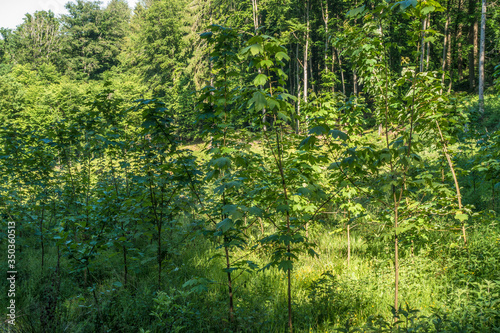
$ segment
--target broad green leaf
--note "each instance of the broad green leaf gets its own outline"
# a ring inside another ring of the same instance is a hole
[[[116,280],[113,284],[113,286],[118,287],[118,288],[123,287],[123,284],[121,282],[117,281]]]
[[[280,52],[282,51],[278,52],[277,52],[275,56],[277,60],[281,61],[283,58],[287,60],[288,62],[290,59],[290,57],[284,52]]]
[[[258,86],[265,85],[267,81],[267,76],[263,74],[258,74],[255,78],[253,82],[255,86]]]
[[[263,53],[264,51],[261,45],[259,44],[254,44],[250,46],[250,51],[253,56],[254,56],[260,53]]]
[[[216,166],[217,168],[221,169],[229,167],[231,164],[231,160],[227,157],[222,157],[217,159],[216,159],[212,161],[212,165]]]
[[[278,269],[285,271],[294,269],[293,268],[293,262],[290,260],[284,260],[278,263]]]
[[[251,98],[249,102],[251,103],[253,102],[254,103],[254,107],[256,111],[260,111],[266,107],[267,105],[267,101],[265,96],[259,91],[258,91],[254,93],[252,99]]]
[[[403,10],[403,11],[410,6],[416,7],[418,3],[418,1],[416,0],[404,0],[406,1],[401,1],[394,4],[392,7],[393,8],[399,5],[401,10]]]
[[[232,219],[228,218],[227,218],[223,220],[216,225],[216,229],[223,231],[221,232],[225,232],[227,231],[233,226],[233,222]]]
[[[249,213],[255,216],[262,217],[264,214],[264,210],[261,209],[257,207],[253,206],[254,207],[250,207],[248,210]]]
[[[309,131],[310,134],[319,135],[323,135],[328,133],[328,128],[322,125],[314,127]]]
[[[344,141],[349,139],[349,136],[345,133],[339,130],[330,130],[329,134],[335,139],[340,138],[338,139],[344,140]]]
[[[238,206],[236,205],[225,205],[222,210],[222,213],[225,214],[231,214],[238,210]]]
[[[460,220],[458,221],[463,222],[468,219],[468,215],[466,214],[462,214],[464,213],[457,212],[455,215],[455,219]]]
[[[347,12],[347,17],[353,17],[357,16],[361,14],[365,11],[365,5],[362,6],[354,9],[353,9]]]
[[[433,6],[427,6],[421,9],[421,15],[425,16],[426,15],[429,13],[433,12],[436,8]]]
[[[309,149],[314,146],[315,142],[316,144],[317,138],[314,136],[310,136],[302,140],[302,141],[299,146],[299,149]]]
[[[249,268],[253,270],[256,269],[258,269],[258,265],[253,262],[254,261],[247,260],[246,262]]]
[[[206,39],[212,36],[214,34],[211,32],[203,32],[205,33],[201,33],[200,36],[201,38]]]
[[[272,66],[273,66],[273,62],[270,60],[263,60],[260,62],[260,66],[263,67],[264,67],[264,66],[268,68]]]
[[[282,205],[278,205],[276,209],[278,213],[279,212],[285,212],[290,210],[290,207],[288,205],[280,204]]]
[[[285,114],[281,112],[277,112],[277,118],[284,121],[288,121],[290,118]]]
[[[390,152],[383,152],[385,153],[381,153],[380,158],[380,160],[388,162],[390,162],[392,158],[392,156]]]

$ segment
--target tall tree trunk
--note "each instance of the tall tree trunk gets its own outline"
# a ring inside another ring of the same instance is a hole
[[[312,92],[315,92],[315,85],[314,76],[313,74],[314,72],[312,59],[313,59],[312,49],[309,58],[309,68],[310,74],[311,86]]]
[[[289,64],[289,72],[288,79],[289,87],[290,87],[289,91],[293,93],[295,90],[295,85],[294,87],[295,79],[295,75],[293,67],[293,58],[290,58],[292,59],[288,62]],[[295,103],[294,106],[295,108]]]
[[[333,73],[335,72],[334,69],[336,57],[335,53],[335,49],[333,47],[332,49],[332,53],[331,72]],[[332,93],[336,92],[335,91],[335,76],[332,83]]]
[[[419,72],[423,72],[425,49],[425,41],[424,43],[425,37],[425,33],[427,26],[427,17],[425,17],[422,21],[422,30],[421,34],[420,51],[420,63]]]
[[[252,0],[252,12],[253,14],[254,30],[256,34],[259,27],[259,20],[258,5],[257,0]],[[265,131],[267,130],[266,125],[266,114],[267,110],[264,108],[262,111],[263,130]],[[257,73],[261,74],[261,69],[259,68]],[[264,87],[260,86],[259,86],[261,90]]]
[[[328,4],[328,0],[326,0],[325,3],[325,10],[323,10],[323,4],[321,4],[322,10],[322,16],[324,21],[325,27],[325,37],[324,58],[324,66],[325,74],[329,73],[328,72],[328,63],[327,65],[328,59],[328,51],[329,37],[328,32],[329,34],[328,25],[329,19]]]
[[[356,97],[358,94],[357,74],[355,69],[353,69],[353,92]]]
[[[351,217],[349,209],[347,211],[348,216],[347,231],[347,243],[348,247],[347,252],[347,268],[349,271],[350,266],[351,250],[350,232],[351,226],[350,228]],[[348,199],[349,203],[351,202],[350,198],[349,200]]]
[[[229,303],[229,314],[231,323],[235,322],[234,321],[234,311],[233,294],[233,290],[231,272],[231,268],[229,250],[227,246],[224,246],[225,252],[226,261],[227,275],[228,283]],[[227,245],[228,241],[228,240],[225,236],[224,241]]]
[[[210,82],[210,86],[213,87],[214,85],[213,62],[209,59],[211,59],[210,54],[211,52],[209,48],[207,48],[208,53],[207,56],[209,62]],[[208,6],[210,26],[211,25],[213,24],[213,17],[212,4],[211,0],[209,0]]]
[[[449,64],[450,52],[450,44],[451,46],[450,39],[449,31],[450,15],[450,8],[451,4],[449,0],[447,2],[447,17],[445,25],[444,36],[443,48],[442,61],[442,77],[441,82],[444,87],[445,77],[446,63],[448,62]],[[442,90],[441,88],[441,92],[442,94]]]
[[[457,48],[457,72],[459,81],[463,80],[464,76],[463,75],[463,67],[462,46],[462,36],[463,24],[459,22],[457,38],[458,43]]]
[[[301,92],[300,81],[300,69],[299,64],[300,66],[299,59],[299,43],[297,43],[296,46],[296,78],[297,98],[297,108],[296,129],[296,134],[299,134],[300,130],[300,119],[299,121],[300,113],[300,100],[301,102],[300,96]]]
[[[343,71],[341,59],[340,54],[340,52],[338,52],[338,56],[337,56],[339,64],[340,71],[341,73],[342,91],[345,96],[346,90],[345,92],[345,88],[344,71]]]
[[[394,303],[394,307],[397,315],[398,311],[399,286],[399,256],[398,235],[397,231],[398,225],[398,205],[399,203],[396,198],[395,188],[393,185],[394,207],[394,228],[395,242],[394,240],[395,252],[394,262],[395,266],[395,286]],[[397,318],[395,316],[395,321]]]
[[[486,18],[486,0],[482,0],[481,19],[480,45],[479,58],[479,110],[480,114],[484,114],[484,73],[485,51],[485,40]]]
[[[428,71],[430,59],[430,42],[427,42],[426,65],[426,71]],[[429,29],[430,25],[430,14],[429,12],[427,19],[427,29]]]
[[[309,56],[309,49],[310,27],[310,17],[309,13],[310,7],[310,1],[308,0],[305,2],[306,10],[306,29],[304,57],[304,102],[306,106],[308,102],[308,70],[310,71],[311,81],[314,82],[313,76],[312,57]],[[306,238],[310,237],[309,236],[308,230],[309,226],[309,223],[306,223],[305,228],[306,234]],[[312,86],[314,92],[314,83]],[[306,122],[307,120],[307,114],[306,116]],[[309,61],[309,66],[307,65]]]
[[[477,0],[469,0],[468,16],[470,20],[468,37],[471,48],[470,48],[468,57],[469,57],[468,71],[469,73],[469,89],[471,92],[475,90],[475,63],[476,63],[475,59],[477,55],[477,20],[475,16],[475,9]]]
[[[347,228],[347,243],[348,247],[347,254],[347,267],[349,271],[350,266],[351,250],[350,233],[350,226],[348,223]]]
[[[309,31],[310,27],[309,14],[309,0],[305,0],[306,22],[306,31],[305,38],[304,59],[303,63],[304,67],[304,102],[307,103],[308,101],[308,64],[309,42]]]
[[[255,31],[258,29],[259,25],[258,9],[258,5],[257,0],[251,0],[252,2],[252,6],[253,12],[252,10],[253,16],[254,27]]]
[[[454,53],[451,49],[450,54],[449,72],[450,80],[448,90],[448,94],[449,92],[450,94],[453,83],[454,71],[454,66],[457,58],[459,63],[461,61],[459,53],[461,48],[459,43],[457,42],[459,38],[460,34],[460,27],[462,0],[458,0],[458,4],[457,13],[454,29],[454,37],[453,42],[454,40],[453,46],[457,45],[458,44],[457,56],[455,59]],[[451,38],[449,38],[450,44],[451,42]]]

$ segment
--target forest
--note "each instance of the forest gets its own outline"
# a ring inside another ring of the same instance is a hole
[[[495,0],[141,0],[131,9],[125,0],[98,1],[76,0],[66,3],[67,14],[55,15],[51,10],[27,13],[16,29],[0,28],[0,264],[3,271],[0,331],[18,333],[203,332],[500,332],[500,155],[500,4]]]

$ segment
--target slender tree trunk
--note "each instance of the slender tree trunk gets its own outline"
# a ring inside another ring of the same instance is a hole
[[[287,273],[288,283],[287,287],[288,301],[288,320],[289,332],[291,333],[293,332],[292,313],[292,305],[291,286],[291,269],[288,269]],[[288,253],[290,253],[290,245],[288,245],[287,248]]]
[[[339,66],[341,73],[342,90],[344,95],[345,95],[346,91],[345,92],[345,87],[344,72],[342,66],[341,58],[339,52],[337,59],[338,57]]]
[[[40,231],[41,251],[41,267],[43,270],[44,266],[45,248],[44,246],[43,227],[44,216],[45,206],[42,207],[42,212],[40,221],[39,225]],[[42,204],[43,206],[43,203]]]
[[[309,13],[309,0],[305,0],[306,20],[306,31],[305,38],[304,59],[303,63],[304,67],[304,80],[303,78],[304,84],[304,102],[307,103],[308,101],[308,64],[309,42],[309,32],[310,28]]]
[[[161,283],[162,263],[162,255],[161,232],[161,221],[159,221],[158,224],[158,235],[157,248],[158,246],[157,252],[158,272],[158,290],[162,289],[161,288]]]
[[[231,274],[230,267],[231,269],[230,261],[229,250],[227,246],[225,246],[226,263],[227,273],[228,284],[229,300],[229,314],[231,323],[235,322],[234,321],[234,310],[233,300],[232,279]],[[225,244],[228,240],[226,236],[224,239]]]
[[[438,121],[436,120],[436,124],[440,137],[442,143],[443,151],[447,160],[451,172],[453,177],[456,190],[457,200],[459,208],[459,211],[462,212],[462,207],[461,194],[459,185],[458,181],[452,161],[450,155],[448,151],[446,142],[443,135]],[[465,227],[465,225],[462,221],[462,234],[464,240],[464,244],[467,244],[466,232]]]
[[[457,42],[460,37],[461,33],[461,23],[460,25],[461,18],[461,14],[462,0],[458,0],[458,4],[457,13],[454,29],[454,35],[453,44],[454,46],[458,44],[457,57],[454,56],[454,53],[451,49],[450,53],[449,72],[450,80],[448,90],[450,94],[453,83],[454,71],[454,67],[455,63],[460,63],[461,59],[460,54],[461,48],[461,44]],[[452,38],[449,38],[450,43]]]
[[[325,74],[329,73],[328,72],[328,63],[327,65],[328,59],[328,53],[329,37],[328,32],[329,34],[328,25],[329,19],[328,0],[326,0],[325,3],[325,9],[323,12],[323,4],[322,7],[322,14],[325,26],[325,38],[324,59],[324,66]]]
[[[451,16],[450,15],[450,8],[451,4],[449,0],[447,2],[447,17],[445,25],[444,36],[443,48],[442,61],[442,77],[441,82],[443,87],[444,86],[445,78],[445,74],[447,59],[449,64],[449,55],[447,58],[447,54],[448,56],[450,52],[450,46],[449,25]],[[442,94],[442,90],[441,88],[441,92]]]
[[[348,223],[347,228],[347,243],[348,247],[347,260],[347,267],[349,271],[350,266],[351,250],[350,233],[350,226]]]
[[[286,180],[284,173],[283,164],[283,158],[282,141],[280,138],[280,133],[282,137],[283,131],[282,124],[278,127],[277,125],[275,130],[277,151],[277,157],[275,154],[275,159],[280,175],[285,202],[288,202],[288,192]],[[289,267],[287,270],[287,281],[288,315],[288,320],[289,332],[293,333],[292,312],[291,274],[291,270]],[[286,224],[287,236],[291,237],[291,229],[290,216],[288,210],[286,213]],[[291,250],[290,241],[286,246],[288,255],[291,255]],[[277,132],[280,128],[281,133]],[[293,258],[288,257],[290,261]]]
[[[427,46],[426,63],[426,68],[425,68],[427,72],[429,70],[430,56],[430,42],[427,42]]]
[[[353,92],[356,97],[358,94],[357,76],[357,74],[355,68],[354,70],[353,68]]]
[[[492,198],[492,210],[495,210],[496,209],[495,196],[495,190],[494,185],[495,185],[493,180],[491,180],[491,184]]]
[[[297,102],[297,108],[296,129],[296,134],[299,134],[300,130],[300,107],[301,101],[300,96],[301,92],[300,81],[300,69],[299,64],[300,66],[299,59],[299,45],[297,42],[296,47],[296,74]]]
[[[293,57],[289,62],[289,74],[288,78],[290,90],[289,88],[290,93],[295,91],[295,76],[293,62]],[[294,103],[294,108],[296,108],[296,106]]]
[[[335,50],[336,49],[332,48],[332,53],[331,72],[334,73],[335,73],[334,69],[335,69],[334,67],[336,59]],[[332,93],[336,92],[335,91],[335,85],[336,83],[334,78],[334,81],[332,83]]]
[[[398,225],[398,202],[396,198],[395,188],[393,185],[394,207],[394,226],[395,240],[394,244],[395,248],[395,283],[394,306],[397,315],[398,311],[398,307],[399,285],[399,256],[398,235],[397,231]]]
[[[211,52],[209,48],[207,48],[208,54],[209,63],[210,79],[210,86],[213,87],[214,87],[214,80],[213,67],[213,63],[210,59],[212,58],[210,56]],[[208,6],[209,10],[209,17],[210,25],[214,24],[213,23],[212,0],[209,0]],[[211,140],[210,140],[211,142],[213,141]]]
[[[486,0],[482,0],[481,19],[480,45],[479,58],[479,110],[480,114],[484,114],[484,74],[485,52],[485,40],[486,18],[486,11],[487,5]]]
[[[259,18],[258,5],[257,0],[252,0],[252,12],[253,14],[254,30],[256,34],[259,27]],[[265,131],[267,130],[266,125],[266,114],[267,110],[265,108],[262,110],[263,130]],[[257,73],[261,74],[261,69],[259,68]],[[260,90],[264,87],[260,86]]]
[[[463,24],[459,22],[457,40],[458,40],[457,59],[457,72],[459,81],[463,80],[464,76],[463,75],[463,66],[462,47],[462,42]]]
[[[475,60],[477,53],[477,20],[475,16],[475,9],[477,0],[469,0],[469,5],[468,12],[469,20],[471,20],[469,24],[469,32],[468,36],[469,40],[469,45],[472,47],[469,51],[469,62],[468,66],[469,78],[469,89],[472,93],[475,89],[475,83],[476,85],[475,76],[475,65],[476,61]]]
[[[430,59],[430,42],[427,42],[427,46],[426,63],[426,68],[425,66],[426,71],[428,71]],[[427,29],[429,29],[430,25],[430,14],[429,12],[427,19]]]
[[[56,272],[59,273],[60,267],[60,258],[61,256],[60,251],[60,247],[61,246],[57,245],[57,259],[56,268]]]
[[[127,254],[127,250],[125,245],[122,245],[123,251],[124,269],[124,284],[125,288],[127,286],[128,276],[128,271]]]
[[[425,32],[427,28],[427,17],[425,17],[422,21],[422,30],[421,34],[420,51],[420,63],[419,72],[423,72],[424,64],[425,46],[425,42],[424,42],[426,34],[425,33]]]
[[[310,74],[311,86],[312,92],[315,92],[315,85],[314,76],[313,61],[312,63],[313,56],[312,51],[311,49],[311,53],[308,58],[309,58],[309,68]]]
[[[255,31],[258,29],[259,25],[258,9],[258,5],[257,0],[250,0],[252,1],[253,17],[254,27]]]

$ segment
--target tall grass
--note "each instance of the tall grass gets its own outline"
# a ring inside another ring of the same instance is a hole
[[[56,317],[58,323],[55,332],[138,332],[142,329],[146,332],[284,332],[287,324],[285,285],[286,274],[273,268],[264,271],[244,272],[235,281],[235,306],[236,326],[231,325],[227,317],[225,274],[221,269],[222,262],[214,245],[200,235],[184,246],[179,246],[176,255],[169,258],[166,266],[162,292],[154,290],[156,271],[153,262],[146,265],[135,264],[127,289],[120,284],[121,274],[120,256],[98,256],[92,266],[89,286],[83,285],[81,272],[71,270],[71,265],[67,258],[62,258]],[[402,244],[403,252],[400,274],[401,280],[401,303],[416,311],[413,315],[420,324],[427,320],[421,316],[445,319],[443,327],[462,328],[467,332],[492,331],[498,330],[500,321],[500,229],[498,224],[483,222],[470,229],[469,248],[456,247],[454,239],[460,236],[447,232],[427,232],[427,241],[414,243],[413,256],[408,244]],[[317,245],[318,257],[301,256],[293,269],[292,279],[295,331],[300,332],[330,332],[347,327],[362,327],[372,316],[389,323],[392,316],[391,308],[394,284],[392,250],[389,242],[377,237],[368,237],[363,230],[352,231],[350,267],[347,267],[347,242],[345,232],[339,233],[335,225],[314,225],[311,230],[311,238]],[[48,292],[55,293],[51,287],[55,272],[50,268],[42,270],[38,259],[39,251],[35,246],[21,252],[18,285],[18,326],[21,332],[43,332],[43,304]],[[185,282],[195,277],[210,279],[206,290],[199,289],[191,290],[193,285],[183,287]],[[254,252],[247,257],[263,266],[266,262],[265,254]],[[55,267],[55,251],[49,251],[47,266]],[[247,254],[235,252],[235,257]],[[93,287],[96,291],[97,301],[93,294]]]

